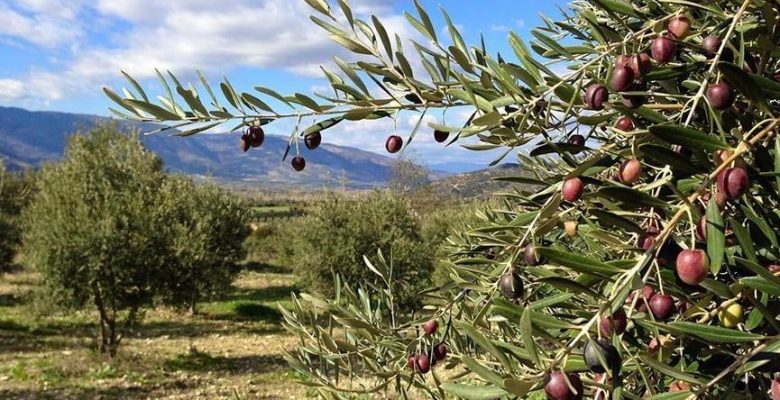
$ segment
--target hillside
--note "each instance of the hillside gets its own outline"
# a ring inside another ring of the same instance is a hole
[[[517,164],[508,163],[498,165],[493,167],[476,171],[456,175],[437,180],[431,183],[429,187],[442,198],[449,199],[478,199],[490,197],[493,193],[507,190],[519,185],[515,183],[504,182],[493,180],[496,178],[528,174]]]
[[[301,145],[302,154],[307,160],[307,169],[301,173],[295,173],[286,162],[281,162],[288,138],[279,136],[267,135],[263,147],[244,154],[238,148],[238,134],[203,134],[185,138],[161,134],[143,136],[144,144],[161,157],[169,171],[197,177],[209,176],[219,183],[242,186],[278,187],[291,185],[311,188],[340,187],[344,181],[349,188],[366,188],[384,186],[391,178],[394,159],[358,149],[324,143],[315,151],[310,151]],[[10,169],[34,168],[45,162],[59,159],[62,155],[68,135],[108,119],[96,116],[53,112],[33,112],[17,108],[0,107],[0,157]],[[154,130],[154,125],[122,123],[122,127],[137,128],[142,131]]]

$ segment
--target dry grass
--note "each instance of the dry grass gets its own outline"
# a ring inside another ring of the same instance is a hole
[[[166,309],[149,311],[142,325],[123,341],[118,358],[111,362],[95,353],[95,318],[91,312],[75,313],[64,316],[33,317],[23,297],[35,283],[35,276],[21,272],[0,277],[0,399],[294,399],[306,396],[305,388],[295,383],[295,379],[283,359],[284,351],[295,346],[295,340],[282,330],[281,317],[275,307],[288,301],[292,285],[292,276],[280,274],[245,272],[236,282],[234,291],[220,301],[204,304],[197,316],[189,316]]]

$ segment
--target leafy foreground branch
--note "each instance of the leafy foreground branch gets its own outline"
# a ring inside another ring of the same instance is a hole
[[[451,238],[450,284],[420,294],[428,305],[416,315],[400,314],[387,287],[353,287],[338,282],[334,300],[303,294],[285,314],[288,329],[301,338],[301,346],[288,359],[324,397],[348,397],[357,393],[381,393],[385,396],[484,399],[524,397],[543,392],[552,400],[579,399],[586,395],[601,399],[780,398],[780,320],[780,244],[777,236],[780,223],[780,142],[777,138],[780,106],[780,5],[775,1],[579,0],[556,21],[546,18],[529,43],[510,33],[513,56],[490,53],[484,43],[469,47],[444,11],[450,37],[440,39],[428,14],[418,3],[406,19],[427,39],[425,44],[389,36],[379,19],[360,20],[344,0],[337,1],[338,11],[323,0],[306,0],[317,13],[312,19],[338,43],[356,54],[357,62],[336,61],[339,72],[324,70],[334,95],[283,95],[264,87],[255,88],[266,101],[250,93],[238,93],[227,80],[220,84],[224,108],[204,78],[200,80],[211,102],[207,107],[192,84],[186,90],[173,75],[159,77],[168,91],[154,105],[133,80],[123,99],[107,88],[107,94],[124,110],[114,112],[129,119],[168,122],[186,136],[234,119],[247,130],[242,140],[243,150],[262,145],[263,125],[285,117],[299,120],[290,142],[303,138],[308,148],[317,148],[324,130],[345,120],[397,118],[399,114],[462,107],[473,112],[466,125],[429,124],[438,142],[475,137],[478,143],[463,146],[476,150],[533,146],[528,154],[517,154],[529,175],[502,178],[525,188],[497,194],[503,202],[480,213],[484,223]],[[367,266],[389,287],[393,285],[393,257]],[[393,134],[386,142],[389,152],[400,151],[405,140]],[[405,141],[407,146],[420,131],[418,125]],[[300,122],[311,118],[319,121],[303,129]],[[279,111],[269,103],[292,110]]]

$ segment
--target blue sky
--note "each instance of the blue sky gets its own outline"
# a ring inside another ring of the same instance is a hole
[[[148,92],[159,93],[159,88],[153,76],[154,68],[170,69],[186,81],[192,79],[193,67],[201,68],[212,81],[218,81],[225,73],[238,88],[248,91],[255,84],[270,86],[284,93],[322,91],[325,82],[319,75],[318,64],[329,64],[334,54],[348,56],[328,40],[327,35],[307,19],[309,9],[301,0],[1,0],[0,9],[0,105],[37,109],[106,115],[109,102],[99,89],[104,85],[118,89],[125,84],[118,72],[123,69],[138,77]],[[490,50],[511,56],[506,39],[510,29],[528,39],[530,28],[540,24],[539,14],[558,16],[557,4],[566,5],[564,0],[497,0],[471,1],[453,0],[423,1],[424,4],[443,33],[444,23],[438,11],[439,4],[447,9],[469,43],[478,43],[480,33],[484,34]],[[339,125],[327,134],[324,140],[382,153],[384,138],[393,127],[389,120],[370,124]],[[404,20],[402,11],[415,9],[411,0],[349,0],[360,16],[378,15],[389,29],[406,37],[415,37],[416,33]],[[487,163],[493,155],[441,148],[426,134],[412,146],[413,156],[429,163],[460,161],[474,163]],[[410,129],[416,117],[408,114],[398,124],[399,135]],[[289,134],[290,122],[271,126],[270,133]]]

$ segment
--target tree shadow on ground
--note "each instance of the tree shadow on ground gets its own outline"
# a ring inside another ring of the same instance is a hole
[[[234,374],[259,374],[282,371],[287,368],[287,363],[281,355],[253,355],[233,357],[217,356],[213,356],[205,352],[199,351],[192,351],[189,353],[179,355],[164,362],[164,369],[171,371],[210,372],[216,372]]]
[[[225,323],[227,320],[208,320],[187,322],[165,321],[152,321],[144,323],[139,327],[135,328],[128,336],[130,338],[141,338],[146,339],[165,336],[172,337],[189,337],[206,336],[218,334],[229,335],[240,333],[248,335],[261,335],[277,333],[282,331],[282,328],[276,324],[271,325],[248,322],[236,321]]]
[[[45,389],[41,388],[0,389],[0,399],[24,399],[59,400],[104,399],[142,400],[161,397],[166,393],[190,391],[202,383],[192,379],[178,380],[154,384],[124,386],[90,387],[58,387]]]
[[[292,272],[292,269],[288,267],[273,264],[254,261],[248,261],[241,265],[243,269],[254,272],[260,273],[283,274],[288,274]]]
[[[294,286],[270,286],[268,287],[255,289],[243,288],[237,288],[231,293],[220,297],[220,299],[225,301],[240,300],[246,300],[266,302],[271,302],[289,300],[292,293],[299,293],[299,289]]]
[[[14,294],[9,293],[0,294],[0,307],[12,307],[20,305],[25,301],[21,296]]]

